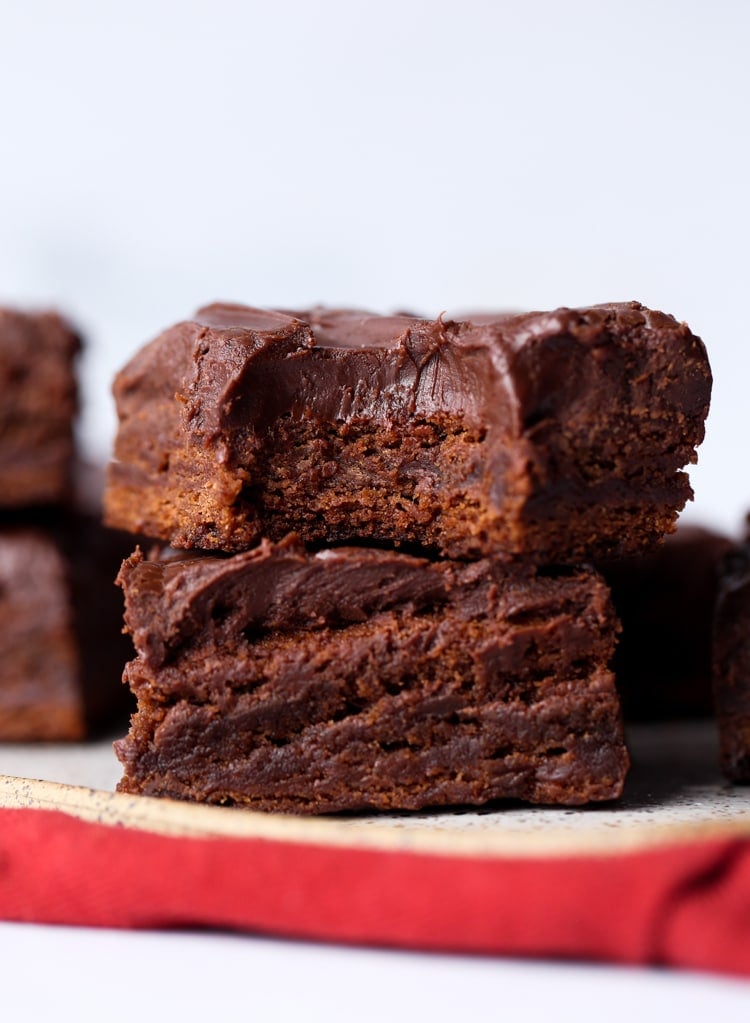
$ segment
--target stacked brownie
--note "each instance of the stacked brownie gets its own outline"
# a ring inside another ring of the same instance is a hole
[[[712,379],[701,340],[672,318],[632,303],[457,322],[328,310],[285,312],[216,304],[164,333],[136,355],[114,384],[120,423],[105,503],[109,524],[170,544],[128,558],[120,574],[126,602],[126,624],[138,652],[125,676],[139,703],[129,736],[115,745],[125,768],[121,790],[298,812],[433,806],[511,798],[566,805],[613,798],[620,793],[628,765],[611,662],[618,629],[607,585],[585,562],[649,550],[669,531],[691,491],[684,469],[702,438]]]
[[[81,344],[75,331],[55,313],[32,314],[0,309],[0,614],[3,623],[0,632],[0,741],[68,740],[81,738],[125,701],[111,677],[122,654],[117,622],[120,613],[112,580],[123,545],[102,529],[98,513],[76,507],[74,422],[77,410],[76,358]]]

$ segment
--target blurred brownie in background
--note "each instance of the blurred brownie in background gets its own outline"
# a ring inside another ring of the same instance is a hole
[[[18,529],[0,533],[0,614],[4,623],[0,635],[0,663],[3,667],[0,688],[0,738],[7,741],[78,739],[84,735],[84,715],[78,680],[78,650],[73,627],[73,615],[65,558],[55,542],[42,530]]]
[[[78,406],[76,365],[82,342],[74,329],[56,312],[32,313],[0,308],[0,622],[0,741],[44,741],[80,739],[126,716],[129,699],[120,677],[130,647],[121,630],[122,603],[114,582],[121,561],[133,544],[101,524],[102,471],[83,470],[76,452],[74,429]]]
[[[77,332],[55,312],[29,313],[0,308],[0,509],[12,509],[65,502],[70,498],[74,455],[74,423],[78,407],[75,361],[81,346]]]
[[[720,739],[722,768],[727,778],[735,782],[750,783],[750,543],[746,542],[732,548],[722,562],[714,629],[713,684]]]
[[[713,713],[711,686],[712,662],[712,627],[718,584],[719,565],[732,544],[727,537],[705,528],[685,525],[666,538],[662,546],[649,554],[600,567],[612,590],[613,601],[622,625],[622,632],[613,663],[626,719],[642,720],[705,716]]]
[[[111,723],[125,721],[130,698],[120,680],[130,645],[119,626],[122,610],[120,594],[112,582],[124,549],[122,536],[104,529],[96,516],[66,511],[55,514],[55,524],[28,517],[23,525],[0,527],[0,741],[74,741],[91,735]]]

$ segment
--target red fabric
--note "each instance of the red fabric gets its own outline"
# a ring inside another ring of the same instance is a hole
[[[421,949],[671,965],[750,975],[750,838],[734,838],[617,855],[558,858],[463,857],[365,850],[252,839],[176,838],[82,822],[59,812],[0,809],[0,919],[132,928],[214,927],[342,942]]]

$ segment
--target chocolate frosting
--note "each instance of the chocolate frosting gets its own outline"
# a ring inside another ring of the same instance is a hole
[[[320,309],[296,315],[217,304],[198,311],[194,322],[179,329],[197,333],[197,327],[210,330],[214,341],[197,364],[194,389],[199,397],[187,406],[192,425],[209,439],[248,422],[270,426],[279,416],[289,415],[294,419],[312,415],[322,421],[352,422],[364,416],[377,422],[403,422],[415,415],[429,416],[447,409],[462,413],[471,423],[483,421],[487,407],[499,404],[492,358],[504,359],[502,350],[480,338],[462,338],[457,324],[415,319],[404,316],[381,317],[359,312]],[[226,347],[240,346],[243,356],[227,360]],[[305,357],[305,372],[301,374],[296,360]]]
[[[525,620],[544,621],[552,604],[571,597],[571,576],[579,574],[586,579],[586,600],[592,600],[602,618],[609,614],[608,592],[589,570],[562,573],[559,585],[553,576],[539,576],[531,566],[511,568],[489,558],[466,564],[443,559],[432,560],[374,548],[344,547],[308,552],[295,536],[275,544],[265,540],[257,548],[228,558],[207,555],[189,556],[185,553],[155,548],[146,559],[139,549],[123,565],[118,580],[126,595],[126,622],[138,652],[154,666],[162,665],[188,638],[215,630],[252,633],[254,638],[266,633],[344,626],[367,621],[379,612],[397,608],[411,614],[450,603],[464,618],[502,612],[510,621],[520,612]]]
[[[297,312],[272,311],[219,303],[199,309],[193,321],[178,328],[200,336],[201,329],[221,334],[221,343],[204,353],[197,372],[202,398],[189,406],[193,422],[211,438],[235,422],[270,422],[280,414],[313,415],[326,420],[354,420],[360,415],[397,421],[416,414],[429,415],[448,408],[474,423],[514,422],[516,431],[570,402],[571,391],[599,405],[611,400],[618,383],[613,372],[610,395],[602,388],[601,363],[614,355],[613,337],[630,336],[634,344],[659,345],[678,342],[683,370],[665,385],[674,391],[674,400],[689,415],[706,416],[711,380],[703,342],[672,317],[634,302],[607,304],[579,310],[562,308],[550,313],[482,314],[471,320],[421,319],[405,315],[377,316],[362,311],[315,309]],[[223,346],[239,344],[252,350],[252,358],[226,360]],[[262,364],[274,358],[273,390],[264,387]],[[293,362],[307,352],[307,373],[301,378]],[[291,362],[287,380],[278,359],[281,352]],[[248,388],[247,375],[252,365],[253,386]]]
[[[153,553],[153,559],[145,562],[139,550],[123,566],[119,579],[129,597],[129,613],[126,617],[136,645],[158,663],[187,636],[201,631],[213,622],[228,625],[235,629],[278,630],[298,628],[300,621],[315,626],[352,623],[365,620],[375,612],[398,605],[417,607],[446,600],[446,583],[438,568],[421,559],[376,549],[340,548],[309,554],[294,537],[275,545],[264,540],[258,548],[229,558],[184,558],[175,553]],[[143,615],[144,604],[154,612]]]
[[[580,310],[562,308],[550,313],[477,316],[474,321],[430,320],[401,315],[376,316],[360,311],[315,309],[307,312],[286,312],[219,303],[201,308],[192,320],[178,324],[146,347],[118,379],[118,398],[125,412],[130,389],[166,388],[164,398],[173,396],[175,377],[181,378],[179,393],[191,427],[209,442],[236,428],[271,429],[278,416],[313,417],[326,422],[357,421],[360,417],[399,424],[415,416],[443,412],[460,413],[468,424],[487,426],[501,422],[504,433],[515,434],[569,406],[601,408],[620,398],[624,354],[619,345],[625,337],[633,348],[674,349],[671,377],[653,382],[655,398],[699,423],[696,443],[701,442],[711,389],[711,375],[703,342],[673,318],[633,302],[602,305]],[[304,358],[304,373],[296,364]]]

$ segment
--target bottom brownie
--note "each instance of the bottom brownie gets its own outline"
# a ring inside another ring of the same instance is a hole
[[[619,796],[628,765],[613,677],[609,669],[617,626],[605,584],[592,570],[569,570],[543,575],[486,560],[472,564],[433,562],[384,551],[348,548],[309,554],[290,540],[231,557],[172,558],[163,553],[145,561],[139,551],[124,563],[119,579],[125,591],[126,621],[138,654],[124,674],[139,702],[129,735],[115,745],[126,772],[119,790],[306,814],[369,808],[406,809],[513,798],[538,803],[577,804]]]
[[[0,528],[0,665],[0,741],[75,741],[118,719],[127,718],[128,699],[120,680],[128,645],[120,630],[121,597],[113,583],[122,550],[122,539],[103,527],[93,515],[53,512],[54,524],[45,521],[45,514],[38,514],[33,525]]]
[[[723,561],[714,624],[713,683],[720,742],[722,767],[725,774],[731,781],[750,783],[750,544],[746,543],[733,549]]]

